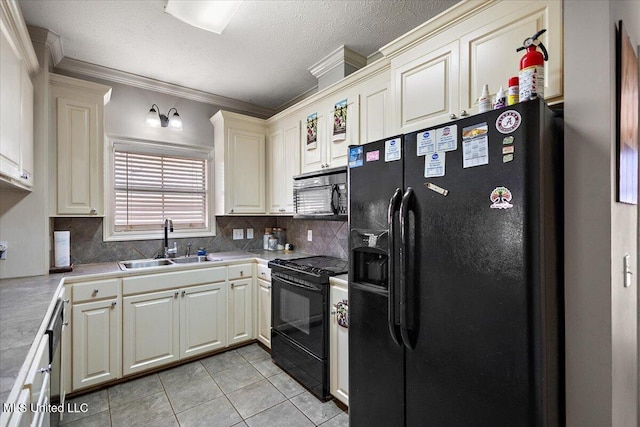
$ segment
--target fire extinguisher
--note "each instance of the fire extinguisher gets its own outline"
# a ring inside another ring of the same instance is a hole
[[[526,54],[520,59],[519,80],[519,102],[535,99],[539,97],[544,99],[544,62],[548,60],[548,53],[544,45],[537,38],[547,31],[542,28],[531,37],[524,40],[523,45],[515,50],[518,52],[526,49]],[[538,46],[542,52],[537,51]]]

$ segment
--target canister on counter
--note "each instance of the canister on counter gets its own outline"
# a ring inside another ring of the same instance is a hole
[[[272,229],[270,228],[266,228],[265,231],[263,238],[263,250],[270,250],[269,247],[269,240],[272,236],[273,238]]]
[[[268,242],[268,250],[272,251],[276,251],[277,249],[278,244],[278,240],[276,237],[270,236]]]

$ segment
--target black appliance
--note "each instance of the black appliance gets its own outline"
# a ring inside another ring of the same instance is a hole
[[[324,400],[329,398],[328,345],[329,315],[329,277],[346,273],[348,268],[348,261],[323,255],[290,260],[276,259],[267,263],[271,270],[272,296],[272,311],[271,356],[275,363],[308,389],[318,398]]]
[[[555,426],[564,424],[562,244],[562,150],[555,115],[540,99],[489,112],[398,137],[350,148],[349,385],[349,414],[351,426]],[[434,148],[449,149],[442,162],[442,150],[430,154],[432,143]]]
[[[294,218],[332,220],[347,221],[348,196],[347,175],[346,166],[307,173],[293,177]]]

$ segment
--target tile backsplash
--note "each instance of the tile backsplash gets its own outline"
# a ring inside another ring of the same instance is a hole
[[[315,255],[327,255],[347,259],[348,226],[347,222],[339,221],[295,220],[290,217],[258,217],[254,216],[242,217],[223,216],[216,217],[217,235],[213,237],[199,238],[173,239],[169,236],[170,242],[176,241],[178,245],[178,256],[184,255],[187,243],[192,243],[192,255],[196,252],[198,247],[204,247],[209,252],[220,252],[244,250],[248,251],[263,249],[263,236],[265,228],[281,227],[286,229],[287,241],[294,245],[295,250]],[[55,217],[53,221],[54,230],[70,230],[70,255],[73,265],[155,257],[162,248],[162,239],[109,242],[103,241],[103,233],[102,218],[75,218]],[[233,229],[243,229],[245,234],[247,228],[253,228],[255,236],[251,239],[233,240]],[[307,242],[307,230],[312,230],[313,242]]]

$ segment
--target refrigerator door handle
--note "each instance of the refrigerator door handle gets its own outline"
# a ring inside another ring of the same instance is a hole
[[[409,253],[409,214],[413,200],[413,189],[408,186],[406,191],[402,198],[400,206],[400,214],[399,218],[401,238],[400,259],[400,328],[402,340],[405,346],[410,349],[414,349],[414,345],[410,336],[409,329],[409,325],[408,288],[407,264]]]
[[[398,212],[400,203],[402,198],[402,191],[398,187],[389,202],[388,213],[389,247],[388,264],[388,325],[390,334],[393,340],[398,346],[402,346],[399,329],[395,321],[397,310],[397,303],[395,297],[395,283],[396,279],[395,262],[395,228],[394,221],[396,212]]]

